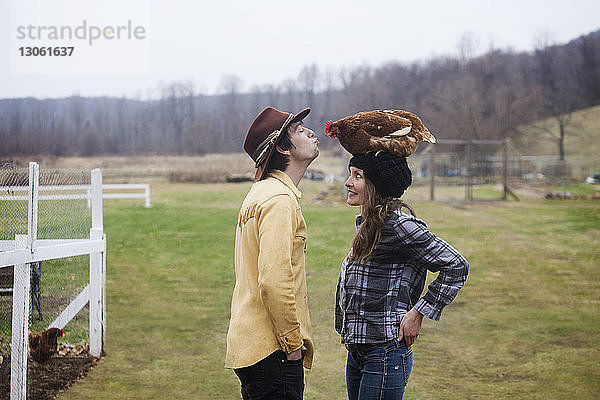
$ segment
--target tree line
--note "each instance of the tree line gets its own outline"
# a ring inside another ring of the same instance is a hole
[[[538,44],[536,51],[526,52],[494,49],[481,56],[471,56],[468,40],[460,49],[459,55],[406,64],[391,62],[376,67],[360,66],[335,70],[322,70],[315,65],[306,65],[296,78],[276,84],[254,86],[244,92],[242,79],[234,75],[223,76],[218,94],[211,95],[195,92],[192,82],[172,82],[160,87],[152,98],[144,99],[75,96],[59,99],[18,98],[0,100],[0,156],[46,154],[61,156],[133,153],[197,154],[240,151],[248,125],[259,111],[269,105],[295,113],[306,106],[314,109],[305,122],[322,135],[324,123],[360,111],[373,109],[400,108],[418,113],[437,138],[494,139],[519,137],[519,126],[546,117],[555,117],[560,134],[556,139],[558,155],[564,158],[563,141],[569,130],[570,114],[576,110],[600,104],[600,30],[561,45]],[[336,145],[333,141],[322,141],[324,147]]]

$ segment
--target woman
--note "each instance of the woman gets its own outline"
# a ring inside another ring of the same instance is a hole
[[[467,279],[468,263],[454,248],[430,232],[423,221],[415,217],[413,211],[399,199],[412,182],[412,175],[405,158],[382,152],[354,155],[349,163],[350,176],[345,184],[348,191],[347,203],[352,206],[361,206],[361,213],[356,219],[357,229],[350,252],[343,262],[337,288],[336,301],[335,326],[348,350],[346,379],[349,400],[386,399],[402,399],[412,367],[412,345],[420,334],[423,315],[438,321],[443,308],[452,301]],[[422,297],[427,271],[439,272],[438,277],[431,283],[426,294]],[[407,208],[409,213],[402,211],[403,206]]]

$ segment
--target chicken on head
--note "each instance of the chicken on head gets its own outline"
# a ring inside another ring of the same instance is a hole
[[[408,157],[416,150],[417,142],[423,141],[433,143],[437,142],[435,138],[429,131],[417,115],[403,110],[375,110],[357,113],[334,122],[330,121],[326,124],[325,134],[332,138],[337,138],[345,149],[352,154],[362,154],[374,151],[385,151],[403,157]]]

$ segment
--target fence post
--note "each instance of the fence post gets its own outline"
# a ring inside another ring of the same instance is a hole
[[[89,271],[90,285],[89,318],[90,354],[95,357],[100,356],[102,350],[103,334],[103,329],[102,325],[103,317],[102,282],[103,258],[104,252],[90,253],[90,273]],[[102,175],[100,169],[95,169],[91,171],[91,185],[92,227],[90,231],[90,240],[103,240],[102,185]]]
[[[473,197],[473,186],[472,188],[473,182],[472,178],[473,150],[473,142],[469,141],[466,146],[466,170],[467,176],[465,190],[465,200],[472,203]]]
[[[27,392],[27,370],[29,303],[30,279],[30,265],[26,263],[13,265],[13,296],[12,319],[11,366],[11,387],[10,396],[11,400],[25,400]],[[37,163],[29,162],[29,171],[28,212],[28,235],[15,235],[15,249],[28,249],[32,254],[35,250],[37,237],[39,174],[39,167]]]
[[[106,238],[106,234],[103,233],[103,238],[104,246],[103,244],[102,263],[102,283],[101,281],[102,294],[102,346],[104,343],[104,339],[106,336],[106,296],[105,292],[106,288],[106,249],[107,245]]]
[[[435,146],[431,146],[430,157],[430,164],[429,168],[430,176],[430,201],[434,201],[434,197],[435,175]]]
[[[508,185],[509,165],[508,148],[509,140],[507,137],[503,142],[503,195],[502,200],[506,201],[507,200],[508,192]]]
[[[149,184],[146,184],[145,187],[145,207],[147,208],[151,208],[150,197],[150,189]]]
[[[34,162],[30,162],[29,167],[29,184],[28,207],[28,231],[27,248],[33,253],[36,246],[37,234],[38,206],[39,178],[39,168],[38,164]]]
[[[13,267],[13,297],[12,320],[11,370],[11,379],[10,400],[26,400],[27,380],[28,331],[29,309],[30,271],[29,264],[18,264]],[[15,249],[26,249],[28,244],[29,235],[15,235]]]

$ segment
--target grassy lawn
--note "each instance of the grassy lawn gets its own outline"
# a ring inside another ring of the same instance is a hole
[[[406,196],[412,200],[418,216],[426,220],[431,230],[449,241],[466,256],[471,265],[469,280],[455,302],[446,309],[440,322],[426,321],[419,341],[414,348],[414,366],[405,399],[596,399],[600,382],[600,284],[596,276],[600,267],[600,204],[585,201],[484,203],[458,208],[419,200],[428,188],[416,188]],[[233,260],[234,231],[238,208],[249,184],[157,184],[152,186],[152,209],[128,200],[105,200],[105,227],[108,237],[107,318],[106,357],[86,378],[61,395],[58,399],[239,399],[239,383],[233,372],[223,368],[230,299],[234,283]],[[315,204],[311,201],[318,184],[306,181],[303,188],[304,214],[310,230],[307,251],[308,288],[316,350],[314,369],[306,374],[306,399],[345,399],[344,367],[346,354],[333,327],[333,302],[339,266],[352,238],[354,209],[342,204]]]

